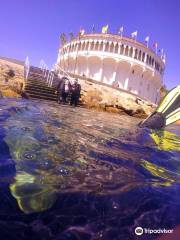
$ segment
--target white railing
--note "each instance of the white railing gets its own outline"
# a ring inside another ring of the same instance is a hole
[[[53,70],[49,70],[47,64],[43,61],[45,60],[41,60],[40,63],[39,67],[40,67],[43,72],[43,76],[46,81],[46,82],[48,85],[48,87],[52,87],[54,82],[55,72],[57,68],[56,69],[56,65],[53,65],[55,66],[51,69]],[[68,77],[68,78],[71,82],[73,78],[63,69],[59,66],[58,65],[58,70],[64,74],[58,74],[58,78],[59,77],[65,76]]]
[[[29,72],[30,66],[29,59],[27,55],[24,66],[24,74],[25,82],[27,80]]]

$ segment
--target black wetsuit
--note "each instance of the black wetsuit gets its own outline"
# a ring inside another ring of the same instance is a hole
[[[73,105],[74,103],[74,106],[77,106],[80,96],[81,89],[81,85],[77,83],[74,83],[71,87],[71,100],[70,104]]]

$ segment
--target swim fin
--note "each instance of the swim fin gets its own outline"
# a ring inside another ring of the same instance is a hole
[[[170,91],[168,93],[163,99],[157,108],[154,113],[153,113],[149,116],[142,122],[138,125],[141,127],[145,127],[153,129],[159,129],[163,128],[168,125],[180,119],[180,86],[178,86],[176,87]]]

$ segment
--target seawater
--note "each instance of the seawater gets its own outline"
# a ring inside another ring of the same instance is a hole
[[[180,146],[179,127],[173,125],[162,131],[152,131],[145,129],[138,129],[137,125],[140,120],[132,117],[67,106],[63,106],[53,102],[34,100],[0,99],[0,239],[4,240],[11,239],[27,239],[39,240],[43,239],[98,240],[108,240],[155,239],[161,235],[148,234],[137,237],[134,232],[136,227],[155,229],[161,228],[174,229],[180,224]]]

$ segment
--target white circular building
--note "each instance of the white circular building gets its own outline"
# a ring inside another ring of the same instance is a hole
[[[160,92],[159,91],[163,82],[163,75],[165,67],[164,61],[153,51],[144,44],[134,40],[134,39],[111,34],[86,34],[63,45],[59,50],[59,52],[56,66],[70,73],[86,76],[88,78],[96,80],[100,82],[106,83],[130,92],[150,101],[156,104],[159,99]]]

